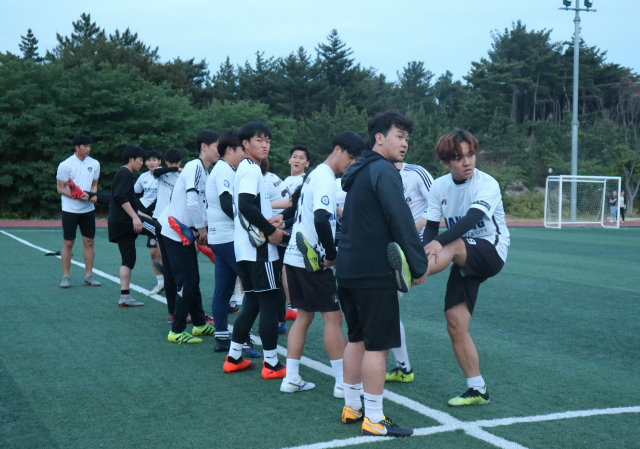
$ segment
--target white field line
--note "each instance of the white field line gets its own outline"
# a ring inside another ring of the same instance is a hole
[[[45,253],[53,252],[46,249],[35,245],[29,242],[4,231],[0,231],[3,234],[8,236],[21,243]],[[109,280],[117,284],[121,284],[119,278],[108,274],[100,270],[94,268],[93,273]],[[130,282],[130,289],[141,293],[145,295],[149,296],[150,291]],[[166,299],[159,295],[155,294],[150,296],[154,299],[165,304],[166,304]],[[80,267],[85,268],[85,264],[78,262],[74,260],[71,260],[71,263]],[[55,256],[60,259],[60,256]]]
[[[602,415],[609,415],[627,413],[640,413],[640,406],[573,411],[525,417],[515,417],[467,422],[461,421],[446,413],[426,406],[406,397],[385,389],[384,398],[438,421],[442,425],[414,429],[413,437],[422,436],[458,430],[462,430],[467,434],[504,449],[526,449],[525,447],[489,433],[481,428],[485,427],[495,427],[523,423],[536,422]],[[387,441],[395,438],[367,437],[354,437],[345,439],[293,447],[287,449],[324,449]],[[302,355],[301,364],[333,377],[333,372],[331,367]],[[32,244],[11,234],[4,231],[0,232],[26,245],[46,253],[50,251]],[[119,284],[119,279],[94,268],[94,273]],[[132,283],[130,288],[148,296],[149,291]],[[149,296],[165,304],[167,299],[157,294]],[[278,353],[286,357],[287,353],[286,348],[278,345],[277,349]],[[261,338],[251,335],[255,344],[262,346]],[[84,264],[72,260],[73,264],[84,268]],[[229,331],[233,330],[233,326],[229,324]]]

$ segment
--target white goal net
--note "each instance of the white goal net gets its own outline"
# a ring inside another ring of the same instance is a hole
[[[552,228],[560,228],[564,225],[598,225],[610,228],[619,228],[620,222],[620,214],[618,198],[621,190],[621,177],[589,176],[549,176],[546,181],[544,223],[545,227]]]

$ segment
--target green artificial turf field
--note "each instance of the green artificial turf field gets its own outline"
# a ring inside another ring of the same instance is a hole
[[[441,448],[572,448],[639,447],[637,432],[640,420],[640,227],[616,230],[513,228],[508,261],[500,274],[483,285],[470,329],[480,356],[481,368],[492,399],[489,405],[451,409],[445,402],[466,390],[466,383],[451,350],[442,309],[447,273],[438,274],[403,297],[400,304],[416,381],[410,384],[388,384],[385,413],[401,424],[417,429],[415,437],[401,440],[361,438],[358,427],[340,423],[342,401],[332,397],[333,379],[327,375],[329,364],[322,344],[322,321],[319,315],[310,330],[304,355],[325,366],[301,366],[301,377],[318,385],[314,391],[292,395],[279,394],[279,380],[263,381],[258,370],[228,375],[221,370],[225,355],[213,353],[214,338],[207,338],[200,346],[168,344],[167,305],[134,291],[134,297],[145,302],[145,308],[118,309],[119,284],[98,275],[102,288],[82,287],[83,268],[72,265],[70,290],[58,289],[61,276],[60,260],[10,237],[8,233],[41,248],[56,251],[62,246],[60,229],[4,229],[0,236],[3,263],[0,272],[0,313],[3,319],[3,341],[0,345],[0,448],[187,448],[200,447],[255,448],[372,446],[382,448],[436,447]],[[106,229],[97,230],[95,268],[117,278],[120,261],[116,245],[108,243]],[[148,290],[156,284],[143,237],[137,241],[138,261],[131,282]],[[201,255],[200,264],[205,311],[210,311],[214,266]],[[79,238],[72,259],[82,263],[82,246]],[[286,348],[286,336],[280,336],[280,345]]]

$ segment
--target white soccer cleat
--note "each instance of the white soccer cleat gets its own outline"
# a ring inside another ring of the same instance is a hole
[[[248,234],[249,240],[252,246],[259,247],[263,245],[267,241],[263,233],[254,225],[250,224],[248,220],[244,216],[238,212],[239,221],[242,227]]]
[[[341,387],[336,383],[334,386],[333,391],[333,395],[335,398],[342,399],[344,398],[344,389]]]
[[[309,382],[305,382],[301,379],[296,383],[291,382],[285,377],[282,381],[280,389],[281,393],[288,394],[297,392],[313,390],[315,388],[315,384]]]
[[[157,284],[149,293],[149,295],[152,295],[160,293],[164,288],[164,284]]]

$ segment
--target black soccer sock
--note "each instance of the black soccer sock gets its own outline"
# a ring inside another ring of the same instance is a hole
[[[130,294],[130,290],[128,289],[124,290],[121,290],[121,296],[131,295]]]

